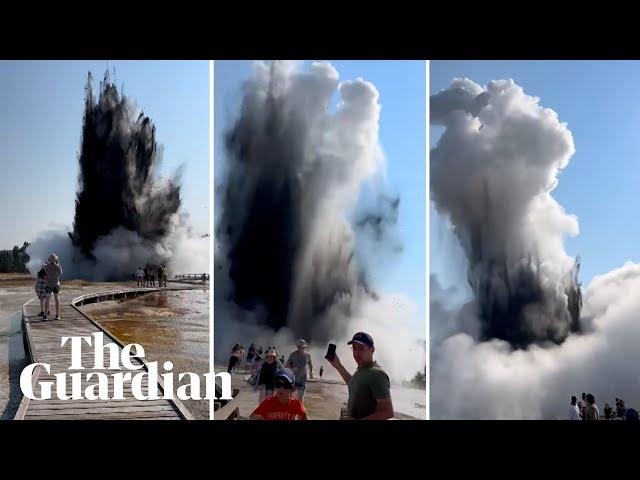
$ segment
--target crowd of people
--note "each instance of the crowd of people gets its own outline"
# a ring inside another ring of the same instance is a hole
[[[59,307],[60,277],[63,273],[59,257],[53,252],[46,262],[42,264],[36,276],[35,291],[40,303],[40,313],[37,315],[47,322],[50,312],[49,307],[52,294],[54,298],[55,308],[55,319],[60,320]],[[157,277],[159,287],[167,287],[168,273],[168,268],[163,264],[156,268],[148,265],[143,269],[140,265],[134,274],[137,282],[137,287],[155,287]]]
[[[135,273],[136,282],[138,287],[156,287],[156,278],[158,281],[158,287],[167,287],[168,273],[168,268],[163,264],[157,267],[147,265],[143,269],[140,265]]]
[[[619,398],[615,398],[615,410],[606,402],[602,414],[596,403],[594,395],[590,393],[586,395],[583,391],[580,402],[574,395],[571,398],[569,413],[569,420],[598,420],[602,419],[609,420],[639,420],[638,412],[634,409],[626,406],[624,400]]]
[[[228,373],[232,374],[238,372],[243,361],[247,362],[249,375],[246,380],[259,394],[259,405],[250,415],[250,419],[279,420],[304,420],[308,419],[304,401],[308,378],[314,379],[313,364],[306,340],[301,338],[296,341],[296,348],[285,361],[285,355],[280,355],[276,346],[270,346],[265,349],[261,346],[257,347],[252,343],[246,351],[242,344],[235,344],[229,358]],[[325,358],[336,370],[348,386],[348,399],[346,408],[341,412],[340,419],[377,419],[382,420],[392,418],[394,413],[391,397],[389,377],[373,358],[375,349],[372,337],[364,332],[357,332],[348,343],[352,349],[353,357],[358,367],[353,374],[344,367],[335,353]],[[320,367],[319,374],[321,379],[325,368]]]

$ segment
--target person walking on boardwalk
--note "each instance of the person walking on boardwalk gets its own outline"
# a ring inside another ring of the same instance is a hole
[[[162,268],[162,278],[164,285],[164,287],[167,287],[168,273],[168,268],[163,263]]]
[[[306,340],[302,339],[298,339],[296,342],[297,350],[291,353],[285,365],[286,368],[291,368],[294,373],[296,379],[295,384],[298,400],[303,401],[306,387],[307,375],[307,366],[308,364],[310,378],[313,378],[313,367],[310,354],[306,352],[307,344]]]
[[[260,390],[259,393],[259,399],[261,403],[266,397],[271,396],[274,392],[275,372],[283,367],[277,359],[277,352],[271,348],[266,351],[265,359],[261,367],[258,379],[257,385]]]
[[[348,392],[347,415],[341,419],[374,420],[384,420],[392,418],[394,414],[390,390],[390,380],[385,371],[374,361],[373,356],[375,350],[373,338],[365,332],[357,332],[347,344],[352,345],[353,357],[359,367],[354,374],[350,374],[342,364],[338,356],[334,355],[328,362],[336,369],[348,386]]]
[[[50,294],[53,293],[54,297],[56,314],[54,319],[58,320],[60,319],[59,310],[59,305],[60,277],[63,272],[57,254],[51,254],[44,268],[46,275],[46,284],[45,291],[48,295],[45,301],[45,313],[42,320],[47,320],[47,315],[49,311],[50,298]]]
[[[247,356],[246,358],[248,363],[251,365],[253,364],[253,361],[256,355],[256,349],[254,343],[252,342],[249,347],[247,352]]]
[[[246,353],[244,345],[240,344],[239,354],[238,359],[238,361],[236,365],[236,370],[240,371],[239,370],[245,357]]]
[[[162,265],[160,265],[159,267],[158,265],[157,273],[158,283],[159,287],[162,287],[162,283],[163,271]]]
[[[144,269],[144,287],[148,287],[149,285],[149,267],[147,264]]]
[[[143,286],[144,276],[144,271],[141,266],[139,266],[135,273],[136,280],[137,284],[137,287],[141,287]]]
[[[321,381],[322,380],[323,374],[324,371],[323,366],[321,366],[319,372],[319,376]]]
[[[236,368],[239,361],[240,351],[240,344],[236,344],[233,348],[230,355],[228,366],[228,373],[231,374],[235,373]]]
[[[37,278],[35,286],[35,291],[40,303],[40,310],[39,317],[45,317],[45,302],[47,298],[51,295],[46,292],[46,279],[47,277],[44,268],[44,263],[41,268],[37,274]]]
[[[156,272],[154,268],[150,268],[149,271],[149,281],[151,286],[155,288],[155,282]]]

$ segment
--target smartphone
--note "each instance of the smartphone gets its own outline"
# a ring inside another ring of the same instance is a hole
[[[334,359],[335,358],[336,346],[336,345],[331,343],[328,345],[328,349],[324,359],[326,359],[330,361]]]

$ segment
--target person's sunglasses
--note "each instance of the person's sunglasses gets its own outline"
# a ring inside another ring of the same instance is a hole
[[[280,388],[284,389],[289,390],[292,388],[290,384],[286,382],[276,381],[275,384],[275,388]]]

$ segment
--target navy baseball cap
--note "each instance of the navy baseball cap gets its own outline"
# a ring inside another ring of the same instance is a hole
[[[295,382],[295,376],[292,370],[288,368],[283,368],[285,369],[278,369],[275,373],[275,378],[282,378],[286,379],[289,383],[293,385]]]
[[[348,346],[354,343],[359,343],[365,345],[369,347],[374,347],[374,342],[371,336],[368,334],[364,332],[357,332],[353,337],[351,341],[348,342]]]

